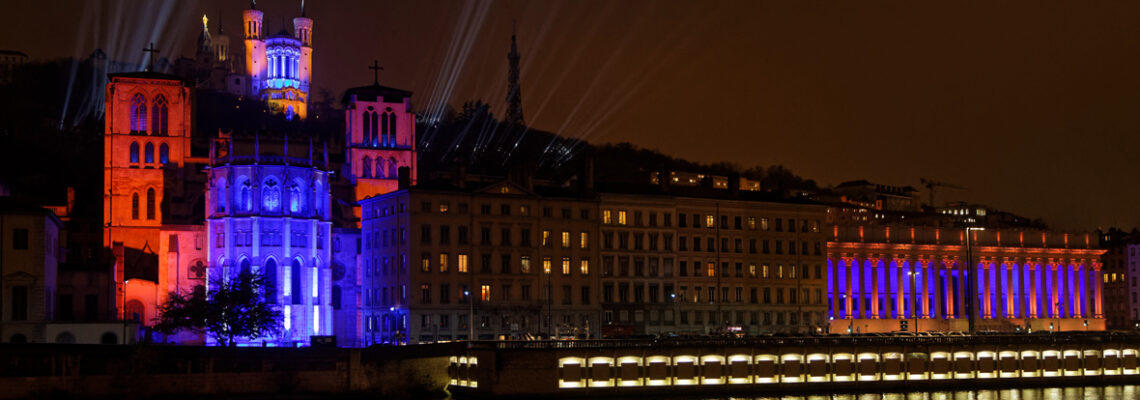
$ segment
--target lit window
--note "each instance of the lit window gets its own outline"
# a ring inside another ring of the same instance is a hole
[[[581,232],[580,235],[580,249],[584,249],[588,248],[589,238],[589,236],[587,232]]]
[[[766,263],[762,265],[761,276],[763,278],[769,278],[769,267]]]
[[[611,210],[607,209],[603,211],[603,224],[610,224],[612,223],[612,219]]]
[[[449,204],[446,202],[441,202],[439,206],[439,211],[441,214],[445,214],[448,212],[449,208]]]
[[[519,211],[521,216],[528,216],[529,214],[529,206],[527,205],[521,205]]]
[[[439,272],[448,272],[448,258],[449,258],[447,253],[441,253],[439,256]],[[464,255],[460,255],[460,259],[462,259]]]
[[[584,259],[580,260],[580,270],[581,274],[585,276],[589,274],[589,260],[587,259]]]
[[[748,217],[748,227],[751,231],[756,229],[756,218],[754,217]]]
[[[563,231],[561,235],[562,243],[562,248],[569,248],[570,246],[570,232],[567,231]]]
[[[565,275],[570,275],[571,269],[571,262],[570,257],[563,257],[562,260],[562,274]]]
[[[315,334],[319,332],[320,328],[320,317],[319,306],[315,305],[313,307],[313,333]]]
[[[777,270],[776,278],[783,278],[783,265],[778,265]]]
[[[457,272],[464,273],[468,272],[468,254],[458,254],[457,265]]]
[[[549,274],[551,273],[551,261],[550,257],[544,257],[543,260],[543,269],[544,273]]]
[[[484,302],[489,302],[491,299],[491,285],[487,284],[483,284],[480,289],[481,301]]]
[[[283,313],[284,325],[284,329],[287,330],[291,329],[291,305],[285,305],[284,308]]]
[[[622,210],[618,212],[618,224],[621,225],[626,225],[626,211]]]
[[[430,259],[428,255],[424,254],[421,259],[421,270],[424,272],[430,272]]]
[[[319,287],[319,279],[316,267],[311,269],[312,282],[312,286],[311,293],[314,298],[319,297],[318,291]]]
[[[707,215],[706,218],[705,224],[707,228],[711,228],[715,226],[715,217],[712,215]]]
[[[550,239],[551,231],[545,229],[542,233],[542,246],[549,246],[550,244]]]
[[[715,263],[711,262],[707,263],[707,275],[708,277],[712,277],[716,276],[715,271]]]
[[[521,273],[529,273],[530,271],[530,257],[528,256],[521,256],[520,259],[520,269]]]
[[[757,268],[756,264],[750,264],[749,267],[749,276],[752,277],[756,277]]]
[[[769,229],[769,222],[768,218],[761,218],[760,223],[760,229],[764,231],[768,231]]]

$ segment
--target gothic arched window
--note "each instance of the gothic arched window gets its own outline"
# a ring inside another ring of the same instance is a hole
[[[314,214],[318,216],[322,215],[324,207],[323,206],[323,196],[322,192],[323,186],[319,181],[315,183],[314,200]]]
[[[290,187],[290,212],[295,214],[303,212],[304,196],[302,191],[299,185],[295,184]]]
[[[131,199],[131,213],[132,219],[139,220],[139,213],[140,201],[138,193],[133,193]]]
[[[290,272],[290,288],[291,290],[292,304],[302,304],[303,294],[301,290],[301,261],[298,259],[293,259]]]
[[[242,183],[239,189],[239,195],[238,199],[243,210],[248,211],[252,211],[251,186],[249,179],[242,179]]]
[[[262,194],[263,198],[263,207],[269,211],[276,211],[281,204],[281,195],[280,188],[274,178],[270,177],[263,184]]]
[[[161,143],[159,149],[159,163],[163,164],[167,164],[169,161],[169,149],[167,144]]]
[[[389,161],[389,166],[388,164],[389,172],[389,177],[393,179],[398,178],[398,166],[397,161],[393,158],[392,157]]]
[[[277,267],[275,259],[271,258],[266,260],[263,274],[266,283],[265,288],[265,299],[270,302],[274,302],[277,283],[277,274],[276,267]]]
[[[381,158],[377,158],[375,164],[376,178],[380,179],[385,177],[384,176],[384,172],[385,172],[383,159]]]
[[[244,258],[240,261],[239,266],[240,264],[239,274],[250,274],[251,272],[251,267],[250,262],[248,259]]]
[[[214,200],[216,207],[216,212],[225,212],[226,206],[226,193],[225,182],[226,182],[224,178],[219,178],[215,184],[215,196]]]
[[[154,162],[154,147],[152,143],[147,143],[145,146],[145,155],[144,159],[145,163],[149,164]]]
[[[378,132],[378,119],[377,121],[378,114],[375,112],[369,112],[370,126],[370,140],[368,144],[373,147],[378,146],[379,137]]]
[[[139,144],[136,142],[132,142],[130,145],[130,163],[139,163]]]
[[[386,126],[385,133],[387,137],[386,146],[396,146],[396,117],[395,113],[391,112],[386,112],[384,116],[386,122]]]
[[[130,133],[146,133],[147,110],[145,97],[140,92],[133,97],[130,112]]]
[[[154,188],[148,188],[146,195],[146,212],[148,220],[154,220],[156,217],[156,194]]]
[[[365,156],[362,161],[362,173],[361,178],[371,178],[371,165],[372,161],[369,156]]]
[[[369,107],[369,111],[366,111],[361,114],[362,136],[362,143],[367,146],[371,144],[371,134],[372,124],[371,113],[370,111],[371,107]]]
[[[167,102],[162,94],[158,94],[154,100],[152,110],[152,130],[155,135],[168,135],[168,111]]]

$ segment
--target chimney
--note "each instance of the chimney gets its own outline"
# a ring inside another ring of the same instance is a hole
[[[67,188],[67,204],[66,211],[69,217],[71,216],[73,210],[74,210],[76,194],[75,188],[72,185]]]
[[[466,187],[467,178],[465,160],[456,160],[452,181],[453,186],[461,189]]]
[[[740,187],[740,182],[741,178],[739,173],[731,173],[728,178],[728,188],[730,197],[739,197]]]
[[[583,174],[581,178],[582,186],[582,194],[588,196],[593,196],[595,187],[594,164],[594,159],[591,157],[586,159]]]
[[[404,190],[410,188],[411,177],[410,176],[410,168],[406,166],[398,167],[398,190]]]

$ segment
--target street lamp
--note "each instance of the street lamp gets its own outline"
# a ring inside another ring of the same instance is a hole
[[[469,341],[474,341],[475,337],[474,332],[474,324],[473,317],[474,319],[473,306],[474,302],[470,292],[470,290],[464,290],[464,294],[469,304],[469,317],[468,321],[469,331]]]
[[[984,231],[984,227],[965,227],[966,259],[967,268],[965,268],[967,289],[967,297],[966,305],[968,316],[968,331],[972,336],[975,332],[976,319],[975,316],[974,307],[977,300],[975,294],[977,289],[972,281],[975,274],[970,272],[975,268],[972,255],[971,231]]]
[[[914,327],[914,332],[919,332],[918,319],[919,319],[918,310],[918,301],[916,283],[916,278],[922,273],[919,271],[908,271],[908,275],[909,275],[911,279],[912,300],[912,314],[914,318],[915,322]]]

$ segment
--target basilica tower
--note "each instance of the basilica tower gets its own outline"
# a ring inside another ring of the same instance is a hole
[[[263,13],[255,8],[257,4],[253,3],[250,9],[243,11],[243,21],[245,52],[245,71],[248,76],[252,94],[258,93],[266,77],[266,56],[265,43],[262,38],[262,23]]]

